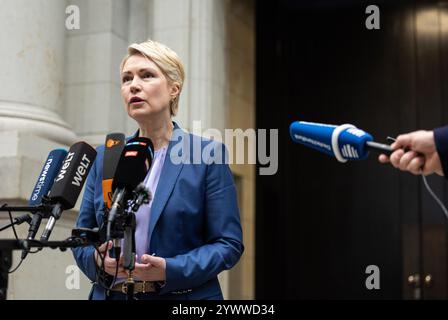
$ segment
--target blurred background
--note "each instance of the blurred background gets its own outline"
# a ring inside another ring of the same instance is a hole
[[[186,68],[186,80],[176,121],[190,131],[194,120],[201,120],[202,128],[279,129],[278,172],[270,176],[257,175],[259,165],[231,165],[237,186],[246,251],[237,266],[219,276],[225,297],[234,299],[448,299],[446,219],[417,177],[400,173],[379,164],[373,154],[366,161],[342,163],[290,141],[288,129],[291,122],[301,120],[335,124],[351,123],[373,135],[378,142],[385,142],[386,137],[421,128],[430,129],[448,123],[448,1],[399,0],[375,1],[380,13],[380,29],[369,30],[366,26],[368,0],[284,0],[272,1],[250,0],[2,0],[0,39],[0,179],[0,204],[26,204],[48,152],[55,147],[67,147],[79,139],[94,145],[103,144],[107,132],[133,133],[137,127],[125,114],[120,95],[119,64],[129,44],[150,38],[166,44],[179,54]],[[17,272],[9,276],[8,297],[12,299],[86,299],[91,288],[87,279],[81,274],[79,288],[72,285],[75,263],[71,253],[47,249],[35,255],[29,255]],[[74,210],[64,213],[52,235],[53,240],[69,237],[80,203]],[[366,267],[376,265],[380,273],[380,288],[368,290]],[[65,22],[72,14],[65,9],[73,5],[79,7],[79,29],[68,29]],[[446,183],[441,177],[430,177],[429,182],[446,204]],[[19,236],[25,237],[27,226],[19,226]],[[0,238],[13,237],[12,232],[2,231]],[[8,223],[7,215],[1,215],[1,225]]]
[[[294,144],[288,137],[288,126],[292,121],[303,120],[335,124],[350,123],[371,133],[378,142],[386,142],[386,137],[421,128],[430,129],[446,124],[448,120],[448,1],[375,1],[380,13],[380,30],[369,30],[366,26],[368,1],[284,1],[256,4],[256,127],[279,127],[279,171],[275,176],[256,176],[256,298],[316,299],[447,299],[447,232],[445,215],[426,191],[420,179],[379,164],[374,153],[366,161],[341,164],[334,159]],[[380,289],[366,290],[366,267],[376,265],[380,272]],[[430,177],[429,182],[446,204],[446,183],[441,177]]]

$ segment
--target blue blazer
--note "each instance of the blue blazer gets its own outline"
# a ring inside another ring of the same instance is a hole
[[[448,179],[448,126],[444,126],[442,127],[436,128],[433,130],[434,134],[434,138],[436,146],[436,148],[440,158],[443,171],[445,179]]]
[[[166,259],[166,284],[153,298],[158,299],[223,299],[217,276],[221,271],[232,268],[238,261],[244,249],[242,242],[242,235],[236,191],[231,171],[227,164],[212,162],[220,154],[227,154],[223,144],[187,133],[174,123],[173,137],[168,146],[167,153],[151,209],[149,232],[149,246],[146,252]],[[102,173],[104,150],[104,145],[97,148],[97,156],[88,177],[82,203],[77,221],[77,227],[93,228],[101,226],[103,215]],[[96,283],[96,269],[93,254],[95,249],[91,246],[73,249],[75,259],[79,267],[93,283],[89,299],[105,299],[105,290]],[[192,151],[200,146],[201,155],[200,164]],[[184,161],[171,160],[170,153],[179,155]]]

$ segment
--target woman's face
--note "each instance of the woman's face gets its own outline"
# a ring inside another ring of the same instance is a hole
[[[170,114],[170,101],[178,94],[178,84],[170,85],[165,76],[157,65],[152,61],[141,55],[133,55],[126,61],[121,74],[121,94],[125,104],[126,110],[129,116],[137,121],[144,121],[149,117],[166,113],[169,118]]]

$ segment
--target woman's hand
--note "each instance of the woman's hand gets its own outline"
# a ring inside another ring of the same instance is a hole
[[[164,258],[153,256],[145,254],[140,259],[141,263],[135,263],[135,269],[132,274],[139,280],[144,281],[166,281],[166,262]]]
[[[97,266],[101,268],[103,262],[98,253],[98,250],[104,258],[104,264],[105,272],[111,276],[115,276],[117,263],[115,258],[111,258],[109,255],[109,251],[113,246],[112,240],[107,243],[103,243],[94,253],[95,259]],[[129,276],[123,267],[123,257],[120,257],[118,266],[118,270],[117,277],[126,278]]]

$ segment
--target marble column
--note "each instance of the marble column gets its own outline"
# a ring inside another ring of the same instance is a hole
[[[71,144],[75,139],[75,135],[66,122],[61,119],[60,115],[63,98],[63,88],[65,13],[65,1],[51,0],[53,1],[43,0],[32,1],[22,0],[3,0],[0,12],[0,20],[2,24],[0,31],[0,39],[2,39],[0,46],[0,67],[1,71],[0,76],[0,132],[13,131],[23,133],[28,133],[63,144]]]
[[[48,152],[55,148],[66,148],[78,139],[67,122],[62,119],[64,97],[65,43],[65,1],[55,0],[3,0],[1,4],[0,17],[1,26],[0,31],[0,147],[0,204],[26,204],[28,200]],[[17,271],[9,276],[8,299],[66,299],[83,297],[87,294],[79,290],[69,292],[66,287],[67,269],[74,261],[70,251],[62,253],[57,250],[45,249],[37,254],[30,254]],[[53,230],[52,239],[63,239],[68,237],[74,224],[74,214],[66,211]],[[19,226],[17,231],[20,238],[26,237],[28,226],[24,224]],[[1,232],[0,239],[13,237],[12,229]],[[13,261],[13,269],[20,260],[20,251],[15,251]],[[7,223],[7,215],[0,214],[0,226]]]

